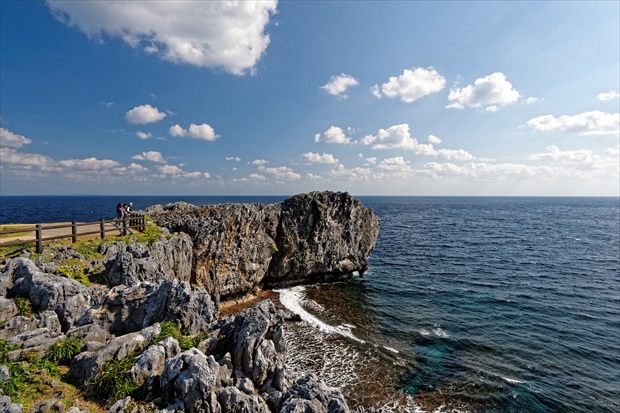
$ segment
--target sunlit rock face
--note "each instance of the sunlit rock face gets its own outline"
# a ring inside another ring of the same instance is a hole
[[[146,210],[158,225],[167,227],[174,232],[184,232],[192,238],[194,251],[192,267],[192,282],[207,289],[216,301],[246,294],[258,286],[276,287],[308,282],[341,280],[349,278],[354,271],[364,272],[367,268],[367,259],[374,247],[379,231],[379,219],[373,211],[346,193],[336,192],[314,192],[294,196],[279,204],[268,205],[254,204],[230,204],[195,207],[184,205],[155,206]]]

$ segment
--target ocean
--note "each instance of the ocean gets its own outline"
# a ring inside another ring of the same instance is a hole
[[[381,218],[381,233],[365,274],[345,283],[293,287],[279,291],[281,304],[302,315],[303,322],[287,322],[288,361],[293,371],[313,370],[330,384],[342,388],[352,407],[374,407],[380,412],[620,412],[620,200],[616,198],[472,197],[358,197]],[[182,200],[197,205],[230,202],[277,203],[286,197],[135,197],[121,201],[116,197],[1,197],[0,222],[92,221],[113,216],[116,203],[133,201],[135,209]]]

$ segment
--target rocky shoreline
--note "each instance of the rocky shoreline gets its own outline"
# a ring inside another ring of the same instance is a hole
[[[156,242],[105,243],[98,246],[97,259],[91,260],[70,247],[48,248],[41,256],[10,259],[0,273],[0,338],[7,350],[0,363],[0,388],[6,388],[18,366],[33,360],[47,360],[67,343],[79,343],[68,364],[66,376],[87,393],[103,392],[108,384],[108,412],[143,411],[180,412],[350,412],[341,390],[329,387],[313,374],[291,374],[286,367],[287,345],[283,331],[284,315],[268,298],[234,315],[220,317],[220,309],[264,289],[305,283],[347,280],[355,272],[363,273],[378,235],[379,220],[372,211],[346,193],[316,192],[294,196],[280,204],[268,205],[230,204],[198,207],[182,203],[147,208],[144,212],[164,231]],[[59,262],[88,261],[87,273],[99,268],[105,284],[84,285],[60,270]],[[87,409],[76,403],[70,408],[54,399],[46,399],[31,407],[32,412],[56,410],[84,413]],[[0,394],[0,411],[19,412],[22,406],[12,402],[9,396]],[[37,314],[19,316],[18,300],[27,300]],[[120,376],[111,375],[112,368],[120,368]],[[121,381],[127,388],[117,389]]]

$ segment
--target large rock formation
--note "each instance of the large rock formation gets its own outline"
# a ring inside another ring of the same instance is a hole
[[[166,412],[344,412],[350,412],[340,390],[328,387],[314,376],[289,377],[286,366],[286,343],[283,332],[283,317],[270,300],[264,301],[238,314],[217,321],[220,297],[231,298],[248,293],[257,287],[289,285],[295,283],[346,279],[355,271],[363,272],[378,235],[379,221],[373,212],[345,193],[317,192],[293,197],[280,204],[266,206],[233,204],[197,207],[182,203],[148,209],[156,223],[180,234],[163,236],[153,244],[104,244],[100,250],[106,258],[96,264],[105,266],[108,285],[86,286],[59,273],[59,263],[38,257],[36,263],[25,257],[9,260],[0,274],[0,339],[12,346],[3,363],[23,362],[24,354],[37,353],[42,358],[53,344],[66,339],[78,339],[80,352],[70,362],[70,376],[87,389],[97,385],[97,379],[116,359],[134,363],[124,374],[138,387],[132,396]],[[161,339],[163,321],[173,321],[183,334],[197,335],[190,344],[172,337]],[[63,410],[65,405],[50,398],[32,406],[31,411]],[[108,412],[126,411],[132,405],[132,397],[115,402]],[[0,397],[0,411],[18,411],[21,407],[6,397]],[[75,251],[64,247],[56,259],[85,259]],[[37,315],[19,315],[18,297],[21,304],[26,299]],[[0,380],[6,380],[8,365],[0,366]]]
[[[145,210],[158,225],[166,227],[175,232],[184,232],[190,236],[194,245],[193,274],[192,281],[208,290],[216,300],[220,297],[224,299],[246,294],[258,286],[284,286],[299,283],[348,279],[354,271],[364,272],[367,268],[367,259],[374,247],[379,231],[379,220],[372,211],[346,193],[337,192],[315,192],[295,196],[281,203],[266,206],[258,204],[233,204],[192,207],[185,203],[152,207]]]

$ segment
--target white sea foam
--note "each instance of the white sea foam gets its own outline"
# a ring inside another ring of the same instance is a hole
[[[299,315],[301,319],[323,331],[330,334],[346,337],[363,344],[364,341],[354,336],[351,332],[351,328],[346,325],[334,326],[328,324],[324,322],[304,309],[302,304],[305,303],[304,296],[305,286],[297,286],[289,288],[273,290],[280,294],[280,302],[290,311]]]
[[[384,344],[383,348],[393,353],[397,354],[401,353],[399,351],[395,349],[388,346],[385,346]]]
[[[421,335],[425,336],[429,336],[431,334],[428,330],[424,329],[423,328],[420,332]]]
[[[518,379],[513,379],[501,376],[503,377],[501,378],[510,383],[517,384],[521,384],[526,383],[525,381],[517,380]]]

